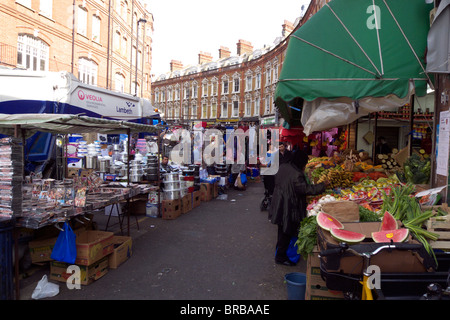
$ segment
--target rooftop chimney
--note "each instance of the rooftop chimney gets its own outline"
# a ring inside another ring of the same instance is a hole
[[[253,51],[253,47],[250,42],[240,39],[237,44],[237,55],[242,55],[246,53],[250,53]]]
[[[229,48],[227,47],[221,46],[219,50],[219,59],[226,58],[230,57],[231,56],[231,52]]]
[[[200,52],[198,55],[199,60],[198,61],[199,64],[208,63],[208,62],[212,62],[212,58],[213,59],[211,54],[207,52]]]
[[[284,20],[284,24],[282,26],[282,37],[287,37],[294,29],[294,24],[287,20]]]
[[[175,60],[171,60],[170,65],[170,71],[173,72],[178,70],[182,70],[183,68],[183,63],[181,61]]]

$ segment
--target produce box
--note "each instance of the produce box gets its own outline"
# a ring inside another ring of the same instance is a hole
[[[192,195],[190,194],[188,194],[184,196],[183,197],[181,200],[181,213],[183,214],[187,213],[192,210]]]
[[[444,215],[446,216],[431,217],[427,222],[427,230],[435,233],[439,234],[438,240],[434,241],[428,241],[433,249],[438,249],[446,251],[450,251],[450,215]]]
[[[208,202],[206,201],[211,201],[213,198],[214,188],[214,184],[208,183],[201,183],[200,189],[201,193],[201,201]]]
[[[198,207],[201,203],[201,192],[200,190],[192,193],[192,208],[194,208]]]
[[[94,281],[99,279],[105,275],[108,271],[109,262],[108,257],[104,257],[98,261],[88,266],[78,265],[80,269],[80,284],[84,285],[88,285]],[[73,274],[68,273],[67,269],[71,264],[66,263],[57,261],[52,261],[50,264],[50,279],[61,282],[66,282]]]
[[[113,253],[108,256],[109,260],[109,268],[115,269],[129,258],[131,257],[132,253],[132,238],[125,236],[114,236],[113,238],[114,248]]]
[[[215,182],[213,185],[213,196],[211,197],[216,198],[218,197],[219,186],[219,182]]]
[[[162,205],[162,219],[168,220],[172,220],[178,218],[181,214],[181,201],[182,200],[179,199],[175,200],[163,200]]]
[[[323,279],[320,272],[320,265],[319,250],[316,245],[311,255],[308,256],[307,261],[307,265],[306,276],[307,278],[306,283],[305,300],[340,300],[344,299],[343,292],[341,291],[335,291],[327,289],[326,283]]]
[[[89,266],[106,256],[112,253],[114,248],[113,238],[115,233],[110,232],[89,230],[81,233],[76,237],[77,256],[74,264]]]
[[[358,202],[350,201],[333,201],[331,202],[327,202],[322,205],[322,211],[329,214],[333,216],[337,219],[342,222],[358,222],[360,217],[359,208]]]
[[[384,250],[371,258],[371,264],[379,266],[382,273],[393,272],[426,272],[429,267],[427,262],[427,268],[424,264],[424,259],[431,259],[424,248],[419,252],[404,251],[396,250],[392,251]],[[361,274],[363,270],[363,258],[349,253],[343,256],[339,255],[325,257],[321,258],[325,262],[326,268],[328,272],[340,272],[348,274]],[[362,222],[350,223],[343,223],[345,230],[356,232],[366,235],[366,239],[360,243],[350,246],[359,252],[372,251],[369,245],[374,244],[370,233],[379,231],[381,222]],[[332,237],[329,231],[323,229],[318,226],[318,246],[320,250],[332,249],[339,247],[339,242]],[[417,243],[410,239],[406,242]]]

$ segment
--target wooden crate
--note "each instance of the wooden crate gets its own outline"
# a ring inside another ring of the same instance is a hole
[[[444,215],[446,216],[433,217],[428,220],[426,226],[428,231],[430,231],[439,234],[439,239],[435,241],[430,241],[431,248],[445,250],[450,250],[450,215]]]

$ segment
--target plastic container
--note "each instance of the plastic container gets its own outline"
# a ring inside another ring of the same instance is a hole
[[[285,275],[285,281],[287,285],[288,300],[305,300],[306,284],[306,274],[302,273],[294,272],[295,273],[290,273]]]
[[[13,270],[13,259],[12,255],[13,247],[13,240],[12,233],[14,225],[14,220],[9,218],[0,218],[0,300],[13,300],[14,291]]]

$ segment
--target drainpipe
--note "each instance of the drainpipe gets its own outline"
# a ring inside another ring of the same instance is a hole
[[[109,72],[110,64],[110,42],[111,32],[110,28],[111,24],[111,0],[109,0],[108,17],[108,31],[107,50],[107,61],[106,80],[106,89],[110,89],[109,87],[109,83],[110,77],[109,79],[110,71]]]
[[[73,16],[72,33],[72,50],[71,67],[71,72],[73,75],[74,71],[74,65],[75,47],[75,16],[76,0],[73,0]]]

